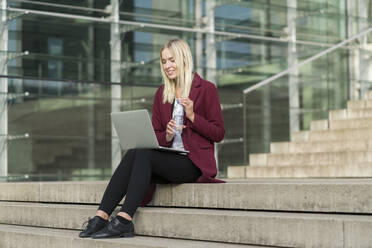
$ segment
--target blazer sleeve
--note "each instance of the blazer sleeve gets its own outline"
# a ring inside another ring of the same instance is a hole
[[[207,115],[203,116],[194,111],[195,116],[193,124],[190,120],[191,125],[190,127],[201,135],[214,142],[220,142],[224,137],[225,133],[224,124],[223,120],[221,107],[216,86],[212,85],[206,89],[207,91],[203,98],[203,107],[207,109],[206,114]]]
[[[152,123],[158,142],[160,146],[169,147],[171,146],[172,142],[173,141],[167,142],[166,139],[166,126],[163,125],[161,112],[162,100],[162,87],[160,87],[157,91],[154,97],[154,100],[152,114]]]

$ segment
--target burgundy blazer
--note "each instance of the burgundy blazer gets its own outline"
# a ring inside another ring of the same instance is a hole
[[[193,124],[184,114],[184,125],[187,127],[182,130],[182,139],[185,149],[191,152],[188,155],[194,164],[201,170],[202,174],[197,180],[196,183],[225,182],[215,178],[217,171],[216,163],[214,153],[214,142],[220,142],[224,137],[225,132],[223,119],[218,94],[215,85],[203,79],[195,72],[189,96],[193,103],[195,116]],[[172,104],[166,102],[165,104],[162,102],[164,85],[158,88],[154,98],[152,124],[160,146],[170,147],[173,141],[166,143],[166,129],[167,123],[172,119]]]

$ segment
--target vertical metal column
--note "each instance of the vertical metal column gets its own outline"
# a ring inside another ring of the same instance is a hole
[[[360,87],[360,93],[363,98],[366,92],[367,92],[370,84],[365,82],[372,82],[372,59],[368,52],[364,51],[372,51],[372,46],[368,44],[367,34],[359,39],[360,43],[359,52],[361,54],[360,58],[360,80],[361,78]],[[358,27],[359,25],[358,31],[364,30],[364,29],[368,28],[369,23],[367,22],[368,18],[368,14],[369,8],[368,9],[369,0],[358,0],[358,15],[360,21],[358,21]]]
[[[297,4],[297,0],[287,0],[288,11],[287,13],[288,35],[288,67],[296,66],[289,74],[289,108],[290,134],[299,130],[299,99],[298,76],[298,69],[297,67],[298,61],[296,43],[296,32]]]
[[[208,32],[206,36],[206,58],[207,72],[206,79],[211,82],[212,82],[217,85],[216,69],[217,67],[216,45],[216,41],[214,33],[215,29],[214,14],[214,10],[216,6],[216,4],[215,0],[207,0],[206,3],[206,20],[207,30]],[[218,161],[218,146],[219,145],[215,144],[214,148],[217,167],[217,169],[219,164]]]
[[[120,83],[121,79],[121,75],[120,71],[121,65],[121,41],[120,37],[119,14],[119,0],[111,0],[111,6],[112,10],[111,15],[111,37],[110,41],[111,55],[111,82]],[[122,155],[120,146],[118,138],[113,126],[112,125],[112,129],[111,156],[111,165],[113,172],[119,163]],[[120,85],[111,85],[111,111],[114,112],[120,111],[121,87]]]
[[[196,72],[203,77],[202,59],[203,57],[203,34],[199,32],[197,34],[196,32],[195,52]],[[195,0],[195,5],[194,7],[196,24],[195,28],[201,29],[202,25],[202,0]]]
[[[216,50],[216,42],[214,33],[215,29],[214,20],[214,9],[216,6],[215,0],[207,0],[206,3],[206,8],[207,30],[208,32],[206,36],[206,56],[207,72],[206,79],[214,83],[215,84],[217,84],[216,79],[216,69],[217,65]]]
[[[262,128],[263,140],[265,148],[265,152],[269,152],[270,150],[271,134],[271,96],[270,85],[267,85],[263,87],[262,92],[261,102],[262,114],[263,123]],[[260,21],[261,35],[265,37],[265,31],[267,23],[267,19],[270,14],[271,13],[267,13],[268,9],[267,7],[266,9],[259,13]],[[265,58],[267,57],[267,52],[266,48],[267,44],[263,43],[260,47],[261,57],[261,63],[263,66],[266,62]]]
[[[8,94],[8,78],[0,78],[0,176],[8,176],[8,145],[7,141],[8,129],[7,92]],[[8,50],[8,30],[6,13],[7,1],[3,0],[1,2],[1,10],[0,37],[0,50],[4,52]],[[2,55],[0,55],[0,74],[7,75],[7,58],[5,53]]]
[[[246,104],[247,94],[243,93],[243,154],[244,164],[247,164],[248,162],[248,145],[247,128],[247,123],[248,125],[247,118],[247,113],[246,115],[247,108]]]
[[[95,168],[95,102],[91,102],[87,107],[87,134],[88,142],[87,152],[88,168],[92,169]],[[94,34],[94,25],[90,24],[87,31],[88,33],[87,53],[88,59],[87,68],[88,80],[93,82],[94,78],[94,41],[95,43]],[[94,0],[88,0],[88,7],[93,9],[94,5]],[[90,89],[93,90],[96,85],[89,85]]]
[[[355,47],[350,51],[348,64],[349,70],[349,98],[352,100],[359,99],[359,90],[360,72],[359,67],[360,69],[360,54],[359,47]],[[347,28],[348,32],[347,34],[347,38],[354,35],[358,32],[358,23],[354,19],[357,14],[357,2],[354,0],[347,0]]]

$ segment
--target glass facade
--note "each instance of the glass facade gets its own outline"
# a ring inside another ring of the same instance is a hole
[[[1,0],[2,5],[1,13],[0,40],[0,174],[1,180],[84,180],[107,179],[121,156],[116,136],[112,133],[110,115],[112,111],[146,108],[151,112],[154,91],[162,83],[159,62],[159,51],[164,42],[173,37],[184,38],[190,45],[194,58],[195,70],[205,78],[216,84],[219,92],[226,130],[225,140],[215,146],[220,177],[225,177],[227,166],[247,164],[249,153],[268,152],[271,141],[288,141],[291,132],[309,128],[311,120],[327,118],[328,111],[345,107],[348,99],[362,98],[364,92],[370,88],[372,79],[371,68],[372,37],[370,33],[357,38],[335,50],[310,62],[298,69],[293,68],[315,55],[371,27],[372,1],[368,0],[244,0],[125,0],[78,0],[57,1]],[[295,69],[269,84],[247,93],[243,91],[289,68]]]

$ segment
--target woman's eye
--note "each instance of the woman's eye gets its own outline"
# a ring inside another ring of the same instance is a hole
[[[176,61],[173,59],[169,61],[173,62],[171,63],[174,63]]]

